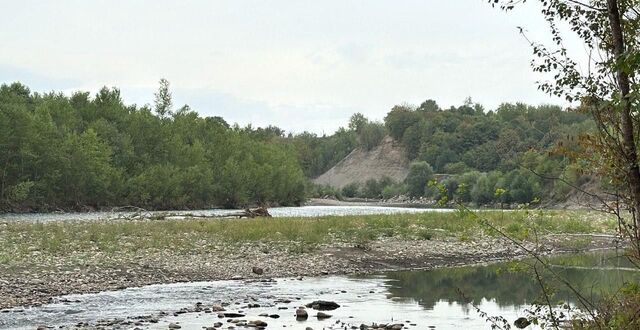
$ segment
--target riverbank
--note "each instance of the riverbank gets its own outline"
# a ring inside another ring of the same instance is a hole
[[[78,222],[70,221],[46,223],[0,223],[0,303],[0,309],[43,304],[57,296],[74,293],[87,293],[160,283],[249,278],[260,278],[365,273],[392,270],[457,266],[526,257],[525,252],[499,236],[471,213],[429,213],[338,217],[223,220],[192,219],[157,221],[150,220]],[[524,242],[527,247],[545,254],[611,247],[615,222],[601,214],[581,211],[556,211],[540,212],[513,211],[509,212],[479,212],[480,217]],[[538,236],[535,244],[534,228]]]
[[[352,198],[345,198],[339,199],[327,197],[323,198],[308,198],[304,204],[306,206],[365,206],[388,207],[410,208],[431,209],[456,209],[458,205],[454,204],[441,205],[435,200],[424,198],[411,198],[401,196],[388,199]],[[537,205],[538,208],[549,210],[593,210],[593,206],[601,205],[600,201],[587,200],[585,196],[580,196],[558,203],[547,203],[543,205]],[[508,210],[520,209],[523,205],[517,204],[497,204],[493,205],[483,205],[475,208],[480,209],[497,210],[501,209]]]

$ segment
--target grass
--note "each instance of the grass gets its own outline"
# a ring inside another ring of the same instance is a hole
[[[519,238],[528,238],[535,230],[538,234],[555,233],[583,233],[612,232],[616,221],[602,214],[584,211],[483,211],[475,214],[459,212],[353,216],[332,216],[312,218],[272,218],[211,220],[201,219],[154,221],[124,221],[21,223],[0,224],[0,265],[27,258],[35,251],[40,255],[63,256],[81,253],[137,253],[141,251],[157,251],[168,250],[185,254],[212,249],[232,248],[244,243],[284,244],[291,252],[307,252],[315,245],[332,242],[343,242],[363,244],[382,237],[393,237],[406,240],[428,240],[443,237],[456,237],[462,240],[471,240],[482,235],[497,235],[477,219],[484,219],[509,234]]]

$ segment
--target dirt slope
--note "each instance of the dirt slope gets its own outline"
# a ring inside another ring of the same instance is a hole
[[[329,185],[333,187],[340,188],[351,183],[356,182],[363,183],[370,179],[378,179],[387,176],[398,182],[404,180],[408,174],[409,170],[409,161],[403,147],[396,142],[390,137],[385,137],[380,145],[369,151],[359,148],[354,150],[342,160],[332,168],[313,181],[318,184]]]

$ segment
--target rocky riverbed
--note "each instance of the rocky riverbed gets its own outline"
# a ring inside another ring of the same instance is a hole
[[[58,256],[52,255],[43,256],[36,250],[31,252],[29,264],[23,265],[0,265],[0,310],[20,306],[36,306],[54,301],[55,297],[68,294],[87,293],[141,286],[150,284],[237,279],[254,279],[259,280],[272,278],[337,274],[369,273],[390,270],[447,267],[483,263],[524,257],[528,254],[520,248],[501,238],[484,236],[466,240],[452,237],[445,237],[428,240],[409,241],[396,238],[381,238],[363,244],[347,243],[322,244],[311,248],[290,243],[269,243],[257,242],[216,246],[188,251],[179,251],[168,249],[154,252],[126,253],[109,253],[90,251],[76,251],[71,255]],[[531,242],[524,244],[529,248],[545,254],[610,247],[615,243],[609,237],[589,236],[554,235],[540,238],[538,245]]]

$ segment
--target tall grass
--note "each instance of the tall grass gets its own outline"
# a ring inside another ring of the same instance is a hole
[[[538,234],[553,233],[590,233],[611,231],[616,221],[603,215],[584,211],[546,211],[542,212],[522,211],[484,211],[475,214],[458,212],[381,215],[349,216],[331,216],[311,218],[278,218],[234,219],[197,219],[154,221],[121,221],[28,223],[8,223],[0,227],[0,263],[27,255],[29,251],[37,250],[44,254],[59,255],[96,251],[107,253],[129,253],[144,250],[171,250],[182,253],[219,246],[232,247],[238,244],[254,242],[267,242],[275,244],[294,243],[298,245],[314,245],[332,242],[344,242],[363,243],[383,237],[395,237],[406,240],[422,240],[443,237],[458,237],[469,240],[481,235],[495,235],[478,221],[477,217],[483,218],[512,235],[526,239],[534,229]]]

